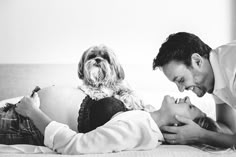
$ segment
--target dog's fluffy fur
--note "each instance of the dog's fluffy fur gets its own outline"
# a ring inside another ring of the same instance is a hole
[[[125,73],[121,65],[118,61],[113,51],[104,45],[94,46],[85,51],[82,56],[78,66],[78,74],[79,78],[83,81],[83,85],[79,88],[82,90],[93,99],[98,100],[102,98],[113,96],[123,102],[128,110],[132,110],[136,109],[145,110],[145,106],[142,100],[137,97],[134,93],[128,86],[124,84]]]

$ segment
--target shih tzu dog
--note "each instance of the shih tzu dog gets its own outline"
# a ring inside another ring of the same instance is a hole
[[[103,98],[110,97],[112,96],[122,101],[128,110],[132,110],[136,109],[145,110],[145,106],[142,100],[137,97],[124,81],[125,75],[124,71],[121,65],[118,61],[115,55],[112,50],[107,47],[103,45],[95,46],[91,47],[83,53],[83,54],[78,66],[78,74],[79,78],[83,81],[83,85],[79,87],[83,91],[88,95],[94,100],[99,100]]]

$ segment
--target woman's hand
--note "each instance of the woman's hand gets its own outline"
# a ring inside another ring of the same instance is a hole
[[[204,129],[202,128],[190,119],[180,116],[176,116],[176,119],[180,122],[184,124],[183,126],[164,126],[160,129],[163,131],[169,133],[163,133],[163,135],[167,143],[174,144],[191,144],[198,143],[200,142],[200,138],[202,134],[204,131]]]
[[[22,116],[29,117],[30,117],[31,113],[36,110],[39,110],[40,102],[40,100],[37,93],[35,92],[33,96],[32,97],[26,96],[21,99],[19,103],[16,104],[17,108],[16,106],[16,112],[22,115]]]

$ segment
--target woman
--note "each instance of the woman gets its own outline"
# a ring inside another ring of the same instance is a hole
[[[44,144],[50,148],[51,148],[59,153],[66,154],[75,154],[98,153],[104,153],[128,150],[148,150],[157,147],[164,140],[161,132],[159,128],[165,125],[173,125],[179,122],[175,118],[176,114],[184,116],[193,120],[199,118],[206,117],[206,114],[193,105],[191,103],[188,97],[177,100],[169,96],[165,96],[160,109],[153,112],[149,112],[137,110],[116,113],[110,120],[103,125],[87,133],[78,133],[72,130],[66,125],[53,121],[38,107],[40,100],[36,92],[33,97],[25,97],[17,104],[16,111],[24,116],[29,117],[44,136]],[[109,101],[103,103],[110,104]]]

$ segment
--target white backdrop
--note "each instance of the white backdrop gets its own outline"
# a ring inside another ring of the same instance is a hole
[[[160,71],[153,72],[152,67],[152,60],[156,55],[161,44],[169,34],[181,31],[191,32],[199,36],[213,48],[232,40],[232,31],[235,30],[234,12],[234,0],[155,0],[0,0],[0,64],[11,63],[37,63],[41,64],[54,63],[65,64],[70,63],[78,63],[83,52],[90,46],[100,44],[104,44],[113,49],[124,67],[126,74],[126,79],[133,88],[147,101],[159,105],[161,101],[154,98],[157,93],[160,98],[165,94],[171,94],[179,96],[190,95],[194,101],[208,103],[207,101],[213,101],[208,98],[199,100],[196,96],[189,93],[178,94],[177,88],[164,77]],[[213,109],[210,106],[208,110]]]

